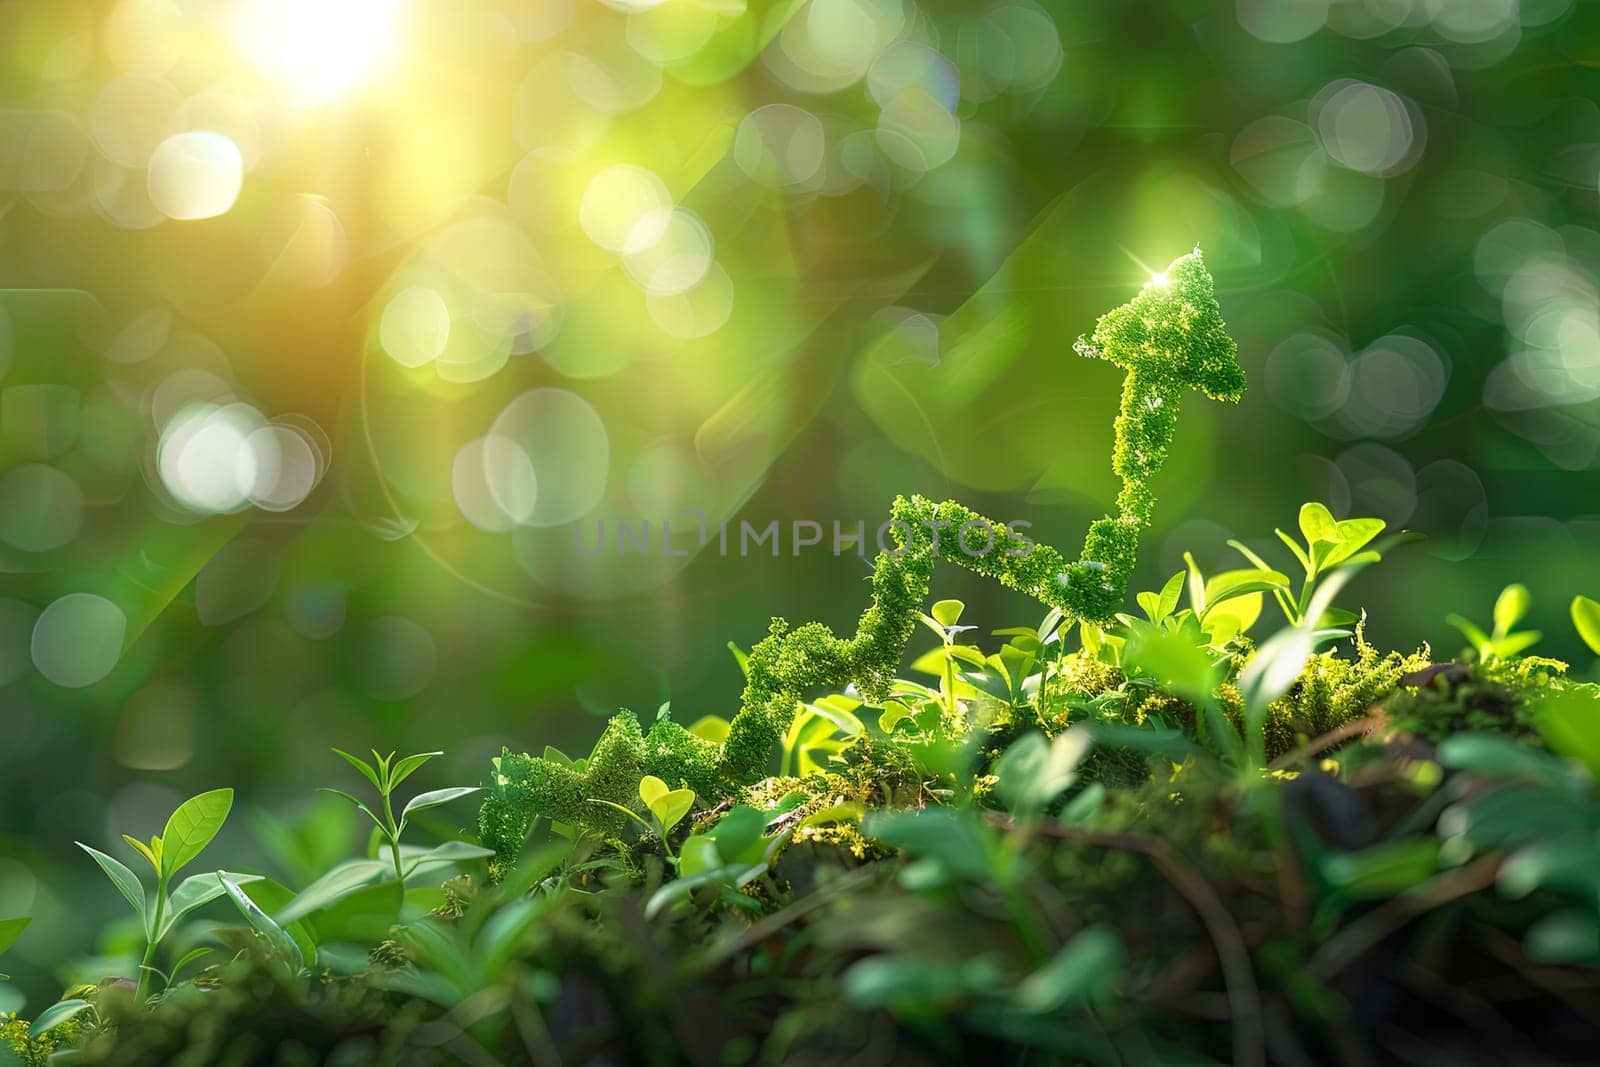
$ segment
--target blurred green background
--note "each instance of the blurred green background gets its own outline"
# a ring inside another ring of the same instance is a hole
[[[1233,535],[1270,552],[1304,499],[1428,533],[1355,586],[1378,644],[1458,651],[1446,612],[1483,617],[1503,583],[1528,582],[1545,652],[1593,669],[1564,617],[1572,593],[1600,591],[1600,68],[1600,4],[1575,0],[1001,0],[919,5],[908,0],[352,0],[346,5],[284,0],[4,0],[0,34],[0,915],[33,913],[36,927],[5,964],[29,988],[60,955],[98,951],[87,932],[116,905],[73,843],[150,832],[184,794],[232,784],[246,806],[293,813],[342,772],[327,746],[446,750],[433,784],[476,783],[501,745],[582,749],[614,709],[731,714],[741,682],[725,643],[751,644],[773,614],[848,626],[864,604],[866,561],[833,551],[832,524],[877,526],[896,492],[951,496],[1070,552],[1115,493],[1108,457],[1120,371],[1073,355],[1071,342],[1173,258],[1202,245],[1251,385],[1238,409],[1189,398],[1139,567],[1143,586],[1159,584],[1191,549],[1205,568],[1229,565]],[[935,582],[989,627],[1031,623],[1039,609],[962,573]],[[782,546],[738,554],[739,526],[777,520]],[[617,551],[617,523],[651,524],[651,551]],[[259,855],[245,819],[218,853]],[[794,521],[820,523],[822,544],[793,551]]]

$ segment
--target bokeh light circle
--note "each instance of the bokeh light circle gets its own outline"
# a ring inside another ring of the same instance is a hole
[[[243,158],[237,145],[223,134],[207,131],[193,131],[168,137],[152,152],[147,171],[148,193],[154,206],[171,220],[199,220],[223,215],[233,206],[241,190],[243,178]]]
[[[84,520],[84,493],[70,475],[52,466],[34,463],[17,466],[0,477],[0,541],[24,552],[47,552],[67,544],[78,532]]]
[[[1268,356],[1265,368],[1264,383],[1268,394],[1280,409],[1303,419],[1313,420],[1332,415],[1344,405],[1350,393],[1353,376],[1348,355],[1340,339],[1323,331],[1308,331],[1291,337],[1278,344]]]
[[[686,340],[705,337],[719,330],[730,318],[734,302],[735,288],[731,276],[720,264],[713,262],[709,266],[703,278],[691,288],[679,293],[649,294],[646,301],[649,315],[659,328],[669,335]]]
[[[443,297],[434,289],[424,286],[413,286],[402,290],[390,298],[383,310],[379,325],[379,341],[382,348],[396,363],[409,368],[418,368],[438,358],[449,343],[451,334],[451,312]]]
[[[31,637],[31,657],[38,671],[50,681],[65,688],[82,688],[97,683],[111,673],[120,657],[127,628],[127,617],[121,609],[101,595],[80,592],[65,595],[47,606],[36,621]]]
[[[675,208],[658,238],[648,246],[626,254],[623,259],[625,269],[634,282],[647,293],[658,294],[681,293],[698,284],[705,276],[711,265],[714,245],[709,229],[697,215],[683,208]]]
[[[605,425],[593,406],[577,394],[559,388],[538,388],[514,398],[495,419],[482,446],[483,474],[490,495],[501,510],[520,524],[537,527],[555,526],[573,522],[590,513],[604,497],[611,461],[611,444]]]
[[[775,103],[755,109],[741,120],[735,138],[733,151],[735,162],[752,181],[774,188],[787,189],[806,186],[817,174],[822,165],[826,142],[822,122],[809,111],[789,104]]]
[[[645,168],[627,164],[618,164],[604,168],[589,181],[581,198],[578,215],[580,227],[593,243],[613,253],[624,254],[641,251],[658,241],[671,220],[672,199],[661,179]]]
[[[1397,173],[1412,159],[1420,137],[1420,116],[1414,117],[1404,100],[1388,89],[1358,81],[1344,80],[1330,84],[1313,102],[1312,113],[1321,144],[1332,159],[1345,168],[1365,174],[1383,176]]]
[[[1329,17],[1330,0],[1236,0],[1236,17],[1241,27],[1248,33],[1265,42],[1281,44],[1302,40],[1322,28]]]
[[[321,474],[318,452],[307,434],[296,426],[278,422],[257,428],[247,436],[237,454],[235,476],[250,504],[264,512],[285,512],[299,506],[317,485]]]

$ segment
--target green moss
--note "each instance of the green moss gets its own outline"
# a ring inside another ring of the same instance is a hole
[[[1297,738],[1315,738],[1373,713],[1379,704],[1395,694],[1403,677],[1426,668],[1432,661],[1427,645],[1410,654],[1395,652],[1383,654],[1367,642],[1358,630],[1354,659],[1345,659],[1331,652],[1313,656],[1287,694],[1271,705],[1269,719],[1277,738],[1269,738],[1269,749],[1286,751],[1297,743]]]
[[[1531,718],[1543,694],[1573,684],[1564,679],[1565,664],[1536,656],[1518,660],[1448,665],[1433,672],[1422,684],[1399,690],[1383,705],[1389,728],[1437,742],[1461,731],[1484,731],[1511,734],[1535,744],[1540,743]]]
[[[73,1046],[84,1033],[84,1023],[78,1018],[70,1019],[51,1029],[41,1037],[34,1037],[30,1035],[31,1022],[19,1018],[15,1013],[0,1015],[0,1046],[8,1049],[27,1067],[43,1067],[57,1050]]]

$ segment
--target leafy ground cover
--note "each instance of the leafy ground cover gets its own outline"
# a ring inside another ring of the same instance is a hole
[[[265,827],[283,870],[236,873],[205,849],[231,812],[230,789],[186,801],[151,842],[126,841],[144,876],[92,842],[82,848],[136,915],[138,970],[65,990],[61,1001],[0,1025],[7,1059],[28,1064],[178,1062],[940,1062],[981,1056],[1012,1062],[1242,1062],[1566,1060],[1583,1055],[1600,1030],[1600,688],[1529,652],[1539,635],[1519,632],[1529,591],[1507,588],[1485,626],[1457,618],[1469,647],[1442,663],[1427,649],[1381,653],[1331,600],[1349,575],[1381,558],[1382,523],[1335,519],[1311,503],[1284,542],[1300,573],[1295,581],[1246,548],[1241,570],[1206,576],[1192,565],[1106,623],[1070,622],[1055,608],[1037,625],[979,633],[959,601],[941,600],[914,617],[931,639],[907,671],[869,699],[854,687],[807,696],[777,740],[778,770],[743,785],[697,778],[692,753],[640,776],[617,749],[644,739],[633,716],[620,716],[586,757],[540,756],[607,790],[554,819],[534,810],[515,845],[455,830],[475,794],[491,827],[506,804],[538,801],[509,787],[503,755],[484,788],[404,789],[435,753],[367,760],[342,752],[367,792],[332,791],[372,820],[370,849],[312,872],[317,818]],[[1600,652],[1600,604],[1579,596],[1571,608],[1578,631]],[[708,715],[682,729],[713,747],[733,735],[730,722]],[[1285,624],[1258,644],[1246,635],[1268,613]],[[0,948],[25,935],[26,918],[0,922]]]

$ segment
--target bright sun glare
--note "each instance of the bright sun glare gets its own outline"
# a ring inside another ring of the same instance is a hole
[[[242,54],[266,77],[281,89],[290,105],[302,108],[318,107],[343,94],[389,55],[394,43],[396,15],[400,0],[242,0],[235,22],[235,32]]]

